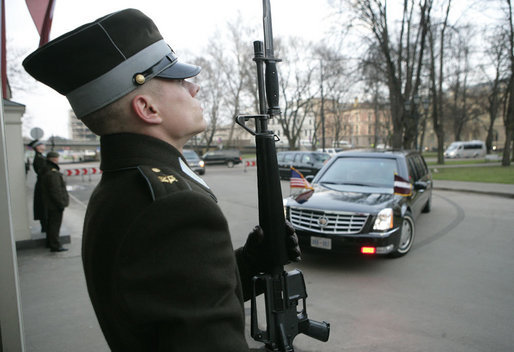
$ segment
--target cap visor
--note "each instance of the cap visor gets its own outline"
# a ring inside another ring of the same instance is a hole
[[[197,75],[201,71],[201,67],[184,63],[176,62],[175,64],[157,74],[156,77],[168,79],[183,79],[193,77]]]

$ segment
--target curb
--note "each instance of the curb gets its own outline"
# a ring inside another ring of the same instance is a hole
[[[505,192],[484,191],[479,190],[461,189],[441,186],[433,187],[434,190],[452,191],[457,192],[472,193],[485,195],[502,197],[507,198],[514,199],[514,194],[504,193]]]

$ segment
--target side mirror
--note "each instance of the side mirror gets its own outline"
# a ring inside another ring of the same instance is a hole
[[[304,178],[310,183],[313,181],[314,177],[313,175],[309,175]]]
[[[414,189],[417,190],[426,190],[428,188],[428,184],[426,182],[422,181],[416,181],[414,184]]]

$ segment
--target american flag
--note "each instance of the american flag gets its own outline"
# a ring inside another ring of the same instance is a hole
[[[299,171],[292,167],[291,168],[290,188],[301,188],[308,189],[312,190],[313,188],[310,184]]]
[[[399,176],[399,175],[395,174],[394,177],[394,193],[398,195],[405,196],[410,196],[412,193],[412,185],[406,180]]]

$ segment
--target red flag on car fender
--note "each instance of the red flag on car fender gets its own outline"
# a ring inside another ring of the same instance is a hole
[[[399,176],[399,175],[395,174],[394,177],[394,194],[404,196],[410,196],[412,193],[412,185],[406,180]]]

